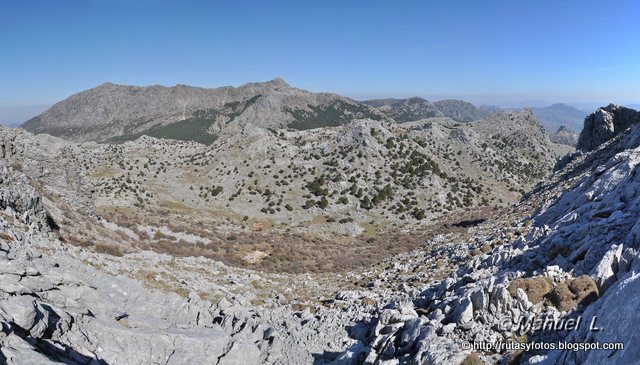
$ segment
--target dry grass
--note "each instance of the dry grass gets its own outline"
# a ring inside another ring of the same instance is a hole
[[[137,248],[175,256],[202,256],[223,262],[228,265],[270,272],[303,273],[344,272],[374,265],[385,259],[401,253],[422,247],[429,238],[435,235],[459,230],[459,228],[452,228],[436,225],[420,231],[410,233],[390,232],[371,237],[366,236],[336,240],[326,239],[310,235],[294,234],[281,234],[265,232],[234,233],[234,235],[209,233],[206,237],[211,243],[198,242],[193,243],[182,240],[178,241],[173,236],[159,235],[150,240],[142,240],[136,243]],[[255,252],[264,253],[259,260],[247,260]],[[193,231],[177,231],[194,235]],[[207,232],[197,232],[200,237]]]
[[[123,236],[123,241],[128,241],[137,249],[148,250],[177,257],[200,256],[223,262],[228,265],[270,272],[303,273],[332,273],[352,271],[364,267],[369,267],[397,254],[423,247],[428,240],[440,234],[466,234],[468,227],[459,222],[483,221],[495,213],[493,209],[485,208],[457,214],[443,219],[434,224],[409,233],[391,231],[380,234],[366,234],[356,237],[341,236],[328,239],[309,234],[285,233],[277,233],[265,227],[232,233],[215,231],[215,225],[201,221],[199,217],[172,214],[168,211],[163,214],[135,214],[122,210],[100,212],[104,218],[121,226],[131,229],[140,239],[136,240],[127,239]],[[172,234],[157,231],[150,235],[138,229],[137,224],[152,226],[166,226]],[[182,233],[202,238],[201,241],[191,242],[177,239]],[[260,260],[252,260],[256,252],[260,253]],[[490,246],[480,248],[485,252]]]
[[[562,311],[569,311],[581,304],[586,305],[596,300],[599,296],[599,292],[596,284],[588,275],[584,275],[575,279],[566,281],[557,285],[548,296],[549,300],[553,306]]]
[[[551,280],[546,277],[533,277],[529,278],[517,278],[509,285],[508,290],[513,297],[516,297],[517,289],[523,289],[531,303],[535,304],[541,302],[548,293],[550,293],[553,288]]]
[[[114,244],[104,243],[102,242],[97,244],[93,247],[94,251],[107,254],[118,257],[123,257],[124,253],[121,247]]]
[[[150,288],[159,289],[163,291],[173,292],[185,298],[189,296],[189,291],[180,287],[170,284],[173,283],[177,283],[178,282],[177,278],[169,274],[161,275],[156,272],[148,271],[140,271],[133,275],[135,279],[142,281],[145,286]]]

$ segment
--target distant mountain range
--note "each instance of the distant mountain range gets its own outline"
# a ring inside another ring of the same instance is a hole
[[[314,93],[291,86],[280,78],[265,82],[250,83],[237,87],[229,86],[211,89],[180,85],[169,87],[155,85],[144,87],[107,83],[73,95],[49,108],[41,114],[27,121],[22,127],[35,134],[45,133],[75,141],[120,142],[137,139],[145,134],[152,137],[194,141],[209,145],[221,136],[234,135],[246,125],[251,124],[272,130],[286,129],[293,130],[303,130],[344,125],[356,119],[367,119],[390,122],[405,123],[431,118],[448,118],[459,123],[468,123],[489,118],[505,111],[497,106],[476,106],[466,101],[450,99],[433,102],[417,97],[405,99],[380,99],[357,101],[332,93]],[[564,125],[575,132],[580,130],[586,113],[564,104],[556,104],[548,107],[531,109],[551,136]],[[562,135],[553,140],[561,142],[575,140],[578,135],[568,136],[569,131],[562,129]]]
[[[365,119],[393,121],[401,123],[436,117],[448,117],[458,122],[466,123],[486,118],[496,113],[499,109],[479,108],[463,100],[444,100],[433,103],[422,98],[396,99],[382,99],[359,102],[339,95],[327,93],[313,93],[290,86],[283,79],[275,79],[267,82],[245,84],[239,87],[224,87],[209,89],[180,85],[170,87],[158,86],[140,87],[107,83],[71,96],[24,123],[23,128],[34,133],[45,133],[75,141],[117,142],[136,139],[143,135],[155,137],[188,140],[209,144],[224,133],[238,131],[247,123],[256,124],[264,128],[302,130],[343,125],[355,119]]]
[[[13,123],[0,121],[0,125],[9,126],[7,127],[15,128],[21,125],[19,124],[21,123]]]
[[[313,93],[289,86],[282,78],[266,82],[245,84],[239,87],[224,87],[209,89],[180,85],[172,87],[157,86],[141,87],[107,83],[100,86],[74,95],[54,105],[43,113],[25,123],[22,127],[34,133],[45,133],[71,140],[84,141],[94,140],[99,142],[132,140],[144,135],[162,138],[170,138],[210,143],[226,131],[237,131],[248,123],[258,124],[263,127],[275,129],[286,128],[301,130],[346,124],[352,120],[366,118],[377,120],[385,119],[386,115],[374,108],[339,95],[326,93]]]

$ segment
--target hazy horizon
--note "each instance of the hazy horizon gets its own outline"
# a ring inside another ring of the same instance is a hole
[[[640,108],[640,101],[615,101],[589,102],[558,100],[520,99],[516,97],[500,99],[487,96],[434,94],[430,95],[400,94],[391,95],[375,94],[340,94],[359,101],[375,99],[385,99],[389,98],[400,99],[415,97],[420,97],[432,101],[437,101],[447,99],[457,99],[467,101],[477,106],[496,106],[504,108],[515,108],[546,107],[555,104],[565,104],[585,112],[595,111],[599,107],[605,106],[610,103],[637,108],[636,109]],[[74,92],[50,103],[42,104],[6,106],[0,105],[0,125],[18,126],[41,113],[56,103],[63,100],[77,92]],[[242,86],[240,85],[226,85],[210,86],[211,88],[225,86]],[[308,90],[314,92],[334,92],[326,90]],[[205,87],[200,85],[188,85],[196,87]],[[297,85],[290,86],[306,89]],[[90,89],[99,85],[95,85],[87,88]],[[151,86],[149,85],[134,85],[137,86]],[[174,85],[161,85],[169,87]],[[268,80],[257,80],[258,82]],[[85,90],[77,90],[80,92]]]

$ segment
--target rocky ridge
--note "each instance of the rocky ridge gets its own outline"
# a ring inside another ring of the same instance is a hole
[[[233,133],[248,124],[256,124],[263,128],[281,129],[287,127],[300,130],[342,124],[356,118],[384,119],[384,115],[375,109],[341,96],[327,93],[313,93],[289,86],[283,79],[275,79],[267,82],[246,84],[236,88],[230,86],[210,89],[179,85],[173,87],[155,86],[144,87],[120,85],[109,83],[76,94],[54,105],[43,113],[23,124],[22,128],[37,134],[45,133],[74,141],[118,142],[136,139],[142,135],[198,141],[209,144],[226,131]]]
[[[470,122],[486,118],[493,114],[490,110],[477,107],[470,103],[463,100],[450,99],[446,99],[434,103],[437,108],[446,116],[460,122]]]
[[[95,88],[75,94],[53,106],[41,114],[25,122],[21,127],[35,134],[45,133],[78,142],[94,141],[103,142],[121,142],[136,139],[143,135],[184,140],[191,140],[206,144],[233,134],[250,124],[267,129],[278,129],[304,130],[345,124],[355,119],[369,119],[402,123],[428,118],[445,117],[464,123],[487,118],[500,111],[476,107],[472,104],[461,100],[444,100],[433,103],[418,97],[406,99],[382,99],[359,102],[335,94],[325,93],[313,93],[289,86],[284,80],[278,78],[267,82],[245,84],[236,88],[228,86],[210,89],[179,85],[168,87],[158,85],[143,87],[106,83]]]
[[[611,104],[606,107],[600,108],[586,118],[584,124],[584,129],[578,140],[577,149],[584,151],[591,151],[597,148],[604,143],[627,130],[631,125],[636,124],[640,121],[640,112],[627,108]]]

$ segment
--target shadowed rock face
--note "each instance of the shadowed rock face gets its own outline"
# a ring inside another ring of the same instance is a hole
[[[598,109],[597,111],[589,115],[585,120],[583,129],[578,140],[577,149],[581,150],[585,152],[595,150],[603,143],[616,136],[628,128],[633,124],[640,122],[640,113],[632,109],[611,104],[606,107]]]

